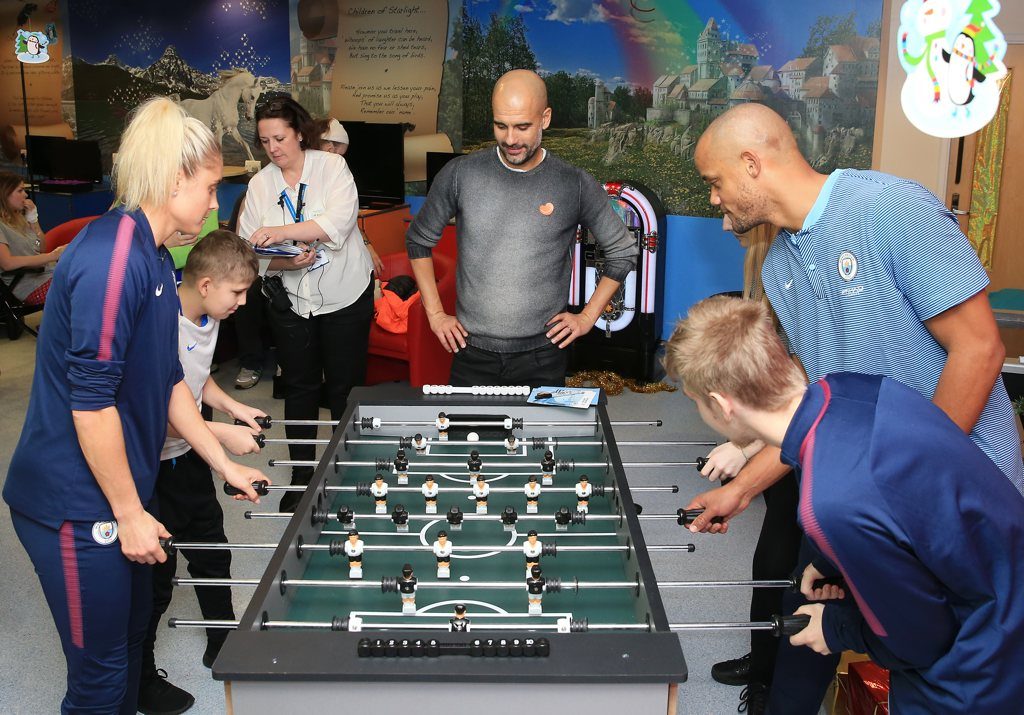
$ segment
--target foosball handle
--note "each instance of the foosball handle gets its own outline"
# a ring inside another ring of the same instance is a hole
[[[252,434],[254,440],[257,445],[261,449],[265,447],[265,436],[262,434]]]
[[[817,589],[822,588],[828,585],[833,585],[841,587],[845,589],[846,585],[845,580],[842,576],[832,576],[827,578],[816,579],[812,584],[812,589]]]
[[[695,461],[695,467],[698,472],[701,472],[708,462],[708,458],[704,457],[697,457]],[[723,486],[731,482],[733,478],[729,477],[730,478],[720,479],[720,486]]]
[[[681,526],[688,526],[695,519],[704,513],[704,509],[694,509],[686,510],[681,508],[677,510],[677,523]],[[724,523],[724,518],[719,516],[711,518],[711,523],[716,524]]]
[[[259,496],[265,496],[269,493],[268,486],[268,482],[263,480],[258,480],[252,483],[253,488]],[[230,496],[235,496],[243,494],[245,492],[224,481],[223,488],[224,493]]]
[[[268,414],[267,416],[254,418],[254,421],[263,429],[269,429],[272,425],[272,419]],[[242,420],[235,419],[233,424],[240,425],[247,425],[248,423]]]
[[[161,547],[167,555],[171,555],[175,553],[176,547],[173,538],[160,538],[159,543]]]
[[[777,637],[795,635],[807,627],[810,621],[810,616],[804,614],[785,616],[776,615],[771,618],[772,627],[771,634]]]

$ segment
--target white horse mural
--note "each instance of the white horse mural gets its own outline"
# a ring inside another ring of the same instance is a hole
[[[204,100],[186,99],[180,103],[187,113],[203,122],[212,129],[215,136],[219,139],[226,133],[245,149],[249,160],[255,159],[248,144],[244,140],[238,130],[239,117],[238,104],[240,100],[244,103],[246,120],[253,119],[255,106],[262,90],[256,77],[244,68],[220,71],[221,87]]]

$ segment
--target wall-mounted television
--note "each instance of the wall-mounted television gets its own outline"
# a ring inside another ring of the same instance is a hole
[[[434,180],[439,172],[448,162],[457,157],[463,154],[460,152],[426,152],[426,189],[428,193]]]
[[[99,143],[95,141],[71,140],[60,137],[28,135],[26,145],[33,174],[47,179],[79,181],[97,183],[102,181],[102,167]]]
[[[405,199],[404,155],[404,125],[397,123],[375,123],[356,121],[342,121],[351,141],[344,157],[355,179],[361,208],[381,208],[403,203]]]

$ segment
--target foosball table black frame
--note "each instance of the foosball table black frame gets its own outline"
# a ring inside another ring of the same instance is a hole
[[[669,626],[602,396],[600,403],[583,411],[527,405],[522,397],[455,395],[424,395],[407,388],[387,385],[353,390],[346,410],[238,625],[228,638],[213,668],[214,678],[225,682],[228,713],[279,713],[321,707],[355,713],[457,713],[480,709],[489,712],[566,713],[569,708],[598,713],[675,712],[677,685],[688,678],[680,640]],[[331,505],[325,486],[338,468],[333,463],[348,452],[347,440],[375,434],[360,424],[367,406],[377,415],[434,420],[438,412],[492,413],[551,421],[593,420],[594,427],[542,427],[545,436],[602,436],[614,481],[614,492],[623,524],[618,533],[621,543],[633,544],[626,572],[638,581],[637,607],[650,630],[571,632],[447,632],[396,630],[375,633],[338,630],[264,629],[267,620],[287,620],[288,602],[295,589],[281,588],[282,574],[301,575],[305,568],[297,545],[316,543],[322,526],[311,515]],[[380,635],[390,639],[436,639],[447,652],[465,652],[474,638],[545,638],[551,651],[545,656],[501,655],[436,655],[432,657],[367,657],[358,653],[359,640]]]

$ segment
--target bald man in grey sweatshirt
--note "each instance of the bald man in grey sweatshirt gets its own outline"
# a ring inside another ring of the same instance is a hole
[[[497,145],[451,161],[440,172],[406,236],[407,250],[432,329],[446,349],[455,353],[449,382],[454,385],[564,385],[567,360],[565,347],[590,330],[626,275],[635,267],[638,246],[612,208],[605,191],[590,174],[555,157],[540,146],[543,131],[551,119],[543,80],[533,72],[518,69],[500,78],[491,97]],[[605,253],[604,275],[581,313],[566,312],[577,224],[589,230]],[[456,217],[458,251],[456,316],[445,314],[436,288],[431,253],[451,217]]]

